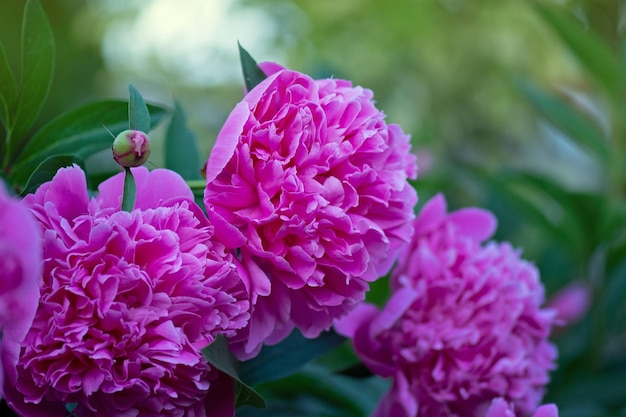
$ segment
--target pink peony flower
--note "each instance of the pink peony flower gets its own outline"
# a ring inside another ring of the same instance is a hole
[[[485,417],[515,417],[516,415],[512,407],[502,398],[497,398],[492,401],[490,406],[485,415]],[[531,417],[558,417],[558,408],[553,404],[548,404],[538,407]]]
[[[3,397],[4,373],[9,372],[16,367],[21,343],[26,335],[33,321],[39,300],[39,283],[42,267],[41,238],[36,224],[29,211],[16,200],[9,197],[2,181],[0,181],[0,330],[1,334],[0,345],[0,393]]]
[[[524,416],[533,411],[540,401],[556,356],[556,348],[547,340],[555,317],[554,311],[540,308],[544,298],[544,290],[535,267],[520,258],[519,253],[508,244],[481,243],[492,235],[497,220],[488,212],[470,207],[447,215],[444,197],[439,195],[426,204],[415,223],[415,232],[411,244],[403,250],[391,278],[393,294],[382,312],[372,305],[363,304],[347,317],[337,322],[336,327],[339,332],[353,338],[355,350],[364,363],[376,374],[393,378],[392,390],[383,397],[375,416],[442,416],[475,417],[482,416],[493,398],[502,397]]]
[[[43,232],[44,267],[40,302],[33,324],[22,345],[16,376],[12,375],[6,400],[14,410],[29,416],[65,416],[65,404],[76,403],[76,416],[233,416],[234,392],[230,379],[206,363],[200,351],[220,333],[230,337],[249,319],[247,291],[226,245],[213,237],[213,227],[193,200],[193,195],[181,177],[167,170],[148,171],[144,168],[132,169],[137,185],[136,209],[131,212],[119,211],[124,175],[120,174],[101,184],[99,197],[88,199],[84,173],[77,167],[60,169],[54,178],[24,200],[36,217]]]
[[[411,239],[413,211],[418,196],[406,180],[416,176],[415,156],[410,154],[409,138],[397,125],[385,123],[385,116],[374,106],[371,90],[351,86],[349,81],[334,79],[314,80],[306,75],[271,64],[264,64],[268,78],[250,91],[231,113],[217,138],[206,167],[207,184],[204,199],[210,218],[214,221],[235,226],[247,241],[239,250],[242,262],[250,273],[253,308],[245,342],[233,346],[240,358],[253,357],[263,343],[272,344],[279,342],[297,326],[306,337],[315,337],[362,300],[370,282],[387,273],[395,260],[399,249]]]

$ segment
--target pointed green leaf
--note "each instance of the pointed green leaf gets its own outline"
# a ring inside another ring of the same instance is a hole
[[[167,130],[165,141],[165,164],[166,168],[173,170],[181,175],[184,179],[189,180],[197,179],[201,178],[200,171],[200,164],[199,151],[195,135],[186,125],[186,118],[182,108],[176,101],[173,115]]]
[[[147,133],[149,132],[151,127],[150,120],[150,114],[148,108],[145,103],[143,98],[137,89],[130,83],[128,87],[129,91],[129,102],[128,113],[129,129],[134,130],[138,130]]]
[[[584,149],[591,152],[604,163],[608,162],[609,154],[607,139],[596,124],[587,116],[583,114],[566,103],[562,100],[544,91],[529,81],[521,81],[518,84],[522,92],[543,118],[560,130],[571,140]]]
[[[247,91],[250,91],[267,77],[263,71],[258,67],[257,63],[247,51],[243,48],[238,41],[238,46],[240,58],[240,61],[243,73],[245,84]]]
[[[8,129],[12,119],[12,111],[18,96],[18,91],[16,81],[8,61],[4,47],[0,44],[0,103],[2,106],[0,113],[0,117],[4,126]]]
[[[256,407],[262,408],[266,406],[265,401],[262,396],[240,379],[237,370],[237,363],[236,359],[229,349],[227,340],[223,335],[218,334],[213,342],[202,350],[203,357],[213,366],[231,377],[236,383],[236,405],[238,406],[246,404]]]
[[[48,94],[52,79],[55,55],[53,35],[49,22],[41,5],[38,0],[28,0],[25,7],[22,34],[21,56],[22,74],[19,94],[14,118],[12,124],[10,139],[13,143],[9,144],[11,158],[17,154],[21,146],[19,142],[31,127],[35,121]]]
[[[264,346],[260,353],[255,358],[241,363],[240,370],[241,378],[253,385],[263,382],[275,380],[292,374],[309,362],[321,356],[334,349],[347,340],[333,331],[325,332],[315,339],[308,339],[295,329],[285,340],[274,346]]]
[[[618,59],[607,43],[594,33],[589,31],[585,31],[580,23],[576,21],[574,17],[564,9],[542,2],[536,2],[535,4],[539,13],[556,32],[592,76],[611,95],[618,93],[623,86],[623,81]]]
[[[33,169],[46,158],[53,155],[66,154],[73,154],[84,159],[97,152],[111,147],[114,138],[110,134],[116,135],[128,128],[128,102],[120,100],[111,100],[92,103],[64,114],[51,121],[40,129],[31,139],[20,155],[13,168],[10,176],[12,181],[23,185]],[[168,110],[159,106],[149,105],[151,117],[151,125],[156,125],[168,114]]]
[[[20,194],[22,197],[28,194],[35,192],[40,185],[51,180],[60,168],[69,166],[76,164],[84,169],[84,160],[73,155],[55,155],[57,156],[52,156],[44,160],[34,171],[30,177],[24,189]]]

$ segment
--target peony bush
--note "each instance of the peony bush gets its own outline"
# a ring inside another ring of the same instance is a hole
[[[474,169],[468,176],[440,176],[437,158],[418,179],[418,149],[408,132],[389,120],[370,89],[339,78],[316,78],[273,62],[258,63],[240,46],[245,95],[227,115],[208,155],[201,155],[178,102],[172,108],[147,102],[131,83],[127,100],[97,101],[35,124],[53,77],[54,42],[47,18],[38,0],[28,0],[24,8],[22,79],[0,58],[0,122],[4,129],[0,151],[0,404],[1,415],[79,417],[236,416],[537,417],[620,415],[624,408],[621,379],[624,270],[624,212],[620,170],[607,172],[613,200],[581,192],[569,193],[536,176],[517,173],[523,183]],[[475,181],[488,183],[484,200],[491,210],[469,207],[448,211],[448,207],[462,207]],[[519,202],[538,220],[528,228],[505,203]],[[547,9],[543,11],[567,36],[573,30]],[[548,247],[536,230],[551,231],[560,244]],[[164,120],[169,122],[161,144],[150,137]],[[550,100],[550,117],[574,116]],[[564,265],[572,259],[586,259],[575,276]],[[588,132],[594,127],[571,121],[560,125]],[[530,252],[518,248],[525,238],[539,242]],[[614,366],[609,383],[596,376]],[[543,96],[529,88],[533,101]],[[158,157],[166,149],[163,168]],[[598,407],[591,399],[607,399]],[[498,200],[496,190],[510,198]]]

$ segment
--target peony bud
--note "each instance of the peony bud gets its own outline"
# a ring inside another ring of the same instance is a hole
[[[151,152],[150,145],[150,140],[146,133],[136,130],[127,130],[120,133],[115,139],[112,146],[113,156],[117,163],[123,167],[127,168],[141,166],[146,162]]]

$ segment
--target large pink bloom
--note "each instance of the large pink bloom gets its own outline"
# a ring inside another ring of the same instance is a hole
[[[368,283],[387,273],[395,260],[399,248],[409,241],[412,231],[410,224],[417,195],[406,179],[416,176],[415,157],[410,154],[409,137],[396,125],[385,123],[384,116],[373,104],[371,90],[351,86],[349,81],[334,79],[314,80],[306,75],[266,63],[267,79],[250,91],[231,113],[218,136],[207,163],[205,201],[210,218],[235,226],[247,239],[240,251],[241,260],[251,273],[253,310],[246,343],[235,347],[240,358],[252,357],[263,343],[273,344],[284,338],[296,326],[308,337],[315,337],[364,298]]]
[[[42,268],[41,237],[31,213],[16,200],[9,197],[2,181],[0,181],[0,330],[1,334],[0,347],[0,394],[3,390],[4,372],[14,372],[19,352],[20,345],[32,324],[39,300],[39,283]]]
[[[392,389],[383,399],[376,413],[377,417],[436,416],[481,417],[493,398],[502,397],[514,407],[519,416],[525,416],[537,408],[556,356],[555,348],[547,339],[556,315],[554,311],[541,308],[544,298],[544,290],[535,267],[519,257],[519,253],[508,244],[480,243],[492,235],[497,221],[489,212],[468,208],[447,215],[445,199],[440,194],[426,204],[415,223],[415,233],[411,244],[403,252],[391,277],[393,295],[380,313],[374,306],[364,304],[336,325],[340,332],[353,338],[356,351],[362,360],[374,373],[394,379]]]
[[[77,167],[60,169],[52,181],[43,185],[24,200],[38,219],[44,235],[44,265],[41,299],[34,322],[22,346],[16,375],[11,378],[12,388],[7,390],[7,401],[17,411],[29,416],[65,416],[65,403],[78,403],[75,414],[82,416],[233,416],[233,388],[229,379],[207,364],[199,351],[219,333],[229,336],[247,323],[249,305],[246,288],[237,271],[237,265],[224,244],[212,238],[213,227],[193,201],[193,195],[180,176],[167,170],[148,171],[144,168],[133,169],[137,184],[137,203],[133,212],[120,212],[123,173],[102,183],[98,198],[88,199],[84,173]]]

